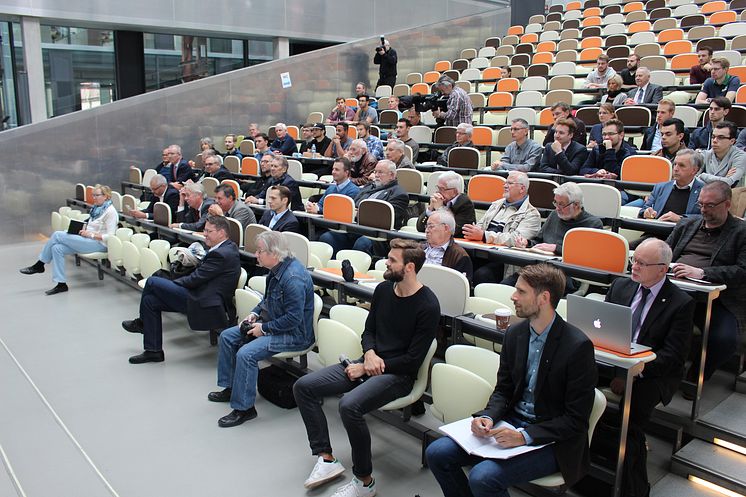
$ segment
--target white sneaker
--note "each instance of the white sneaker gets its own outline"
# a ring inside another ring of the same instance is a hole
[[[327,462],[320,455],[309,477],[304,483],[304,487],[310,489],[317,487],[340,476],[346,470],[336,458],[333,462]]]
[[[376,495],[375,480],[371,482],[370,486],[366,486],[359,480],[355,476],[348,484],[341,487],[339,487],[331,497],[373,497]]]

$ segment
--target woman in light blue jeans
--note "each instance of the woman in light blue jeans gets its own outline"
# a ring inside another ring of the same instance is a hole
[[[82,254],[107,251],[106,241],[108,237],[114,235],[117,228],[118,214],[111,201],[111,188],[103,185],[95,185],[93,192],[93,200],[94,204],[90,211],[90,216],[83,230],[76,234],[71,234],[65,231],[58,231],[54,232],[43,248],[37,262],[33,265],[19,270],[24,274],[44,273],[46,264],[52,261],[53,271],[53,281],[57,283],[55,287],[45,292],[48,296],[68,291],[65,274],[65,254]]]

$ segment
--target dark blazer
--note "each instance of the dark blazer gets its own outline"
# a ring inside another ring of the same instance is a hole
[[[277,180],[270,176],[264,184],[263,189],[257,196],[258,198],[265,199],[269,187],[277,185],[282,185],[288,187],[291,192],[291,199],[290,208],[291,210],[304,211],[304,209],[298,185],[297,183],[289,174],[285,173],[279,180]]]
[[[648,207],[652,207],[658,214],[658,218],[664,213],[663,210],[667,202],[674,187],[675,181],[660,183],[655,185],[652,192],[645,201],[638,214],[638,217],[642,217],[644,212]],[[691,188],[685,212],[676,214],[687,216],[700,216],[700,209],[696,205],[700,191],[704,184],[701,180],[695,178]]]
[[[300,226],[297,218],[292,211],[287,211],[279,221],[274,225],[273,230],[278,232],[289,231],[297,233],[300,233]],[[269,227],[269,225],[273,215],[273,211],[271,209],[267,209],[263,214],[259,222],[259,224]]]
[[[739,327],[739,351],[744,349],[744,336],[746,332],[746,278],[746,222],[729,214],[728,218],[722,228],[722,232],[715,249],[712,253],[709,267],[704,267],[704,280],[716,283],[726,284],[728,288],[720,294],[719,300],[737,319]],[[666,241],[672,249],[674,262],[678,259],[699,228],[702,222],[702,218],[689,218],[679,221]]]
[[[162,170],[167,167],[168,167],[170,173],[172,178],[170,182],[176,182],[183,183],[188,180],[193,178],[193,171],[186,160],[182,159],[175,167],[171,164],[165,165],[162,164],[155,169],[158,174],[162,174]],[[173,173],[175,168],[175,176]]]
[[[623,140],[619,151],[607,150],[601,142],[589,152],[587,158],[580,170],[580,174],[591,174],[603,169],[610,173],[616,174],[621,177],[621,166],[623,161],[628,157],[636,154],[637,150],[634,146]]]
[[[658,104],[663,97],[663,88],[660,86],[652,83],[648,83],[643,99],[642,104]],[[636,87],[627,92],[629,98],[634,100],[636,95],[639,90],[639,87]]]
[[[551,143],[547,144],[544,149],[540,163],[538,172],[559,174],[566,175],[577,175],[588,157],[588,151],[586,147],[575,141],[571,141],[566,151],[555,154],[551,147]]]
[[[555,442],[552,446],[560,470],[566,483],[569,487],[579,480],[589,469],[589,458],[588,423],[594,401],[597,372],[593,345],[583,332],[556,315],[541,357],[535,393],[535,412],[538,420],[525,428],[535,445]],[[528,319],[509,327],[505,335],[496,386],[485,409],[473,416],[488,416],[496,422],[513,413],[526,387],[526,365],[530,332]]]
[[[179,201],[179,191],[169,184],[165,193],[163,202],[169,205],[171,210],[172,220],[175,218],[177,212]],[[150,203],[146,209],[142,210],[147,215],[147,219],[153,219],[153,212],[155,203],[159,202],[161,200],[156,196],[151,193],[150,199]]]
[[[409,194],[398,184],[398,180],[394,180],[380,187],[375,187],[374,183],[370,183],[361,189],[358,195],[355,199],[355,204],[357,208],[361,201],[370,198],[376,193],[375,199],[385,201],[391,204],[394,210],[394,229],[399,229],[404,222],[409,204]]]
[[[653,143],[656,131],[657,131],[657,123],[654,123],[653,125],[646,128],[643,135],[642,150],[652,150]],[[682,147],[689,142],[689,132],[686,127],[684,133],[683,143]],[[661,154],[653,154],[656,155],[663,155]]]
[[[189,290],[187,305],[187,315],[190,328],[194,330],[207,330],[227,327],[235,318],[236,311],[233,302],[233,298],[241,272],[239,250],[234,242],[227,240],[216,249],[208,252],[194,271],[188,275],[174,280],[175,283]]]
[[[176,213],[176,222],[183,224],[180,228],[193,231],[203,231],[208,215],[209,206],[215,203],[214,199],[205,198],[204,199],[199,212],[192,208],[187,206],[185,209]]]
[[[642,377],[647,380],[653,380],[658,387],[663,404],[668,404],[673,396],[683,375],[684,363],[688,355],[692,335],[695,304],[692,298],[685,292],[666,279],[666,280],[642,323],[637,342],[651,347],[656,356],[655,360],[645,364]],[[612,284],[606,296],[606,301],[631,307],[632,300],[640,285],[628,278],[617,278]]]
[[[463,237],[462,229],[463,225],[476,222],[474,205],[470,198],[465,194],[460,194],[449,208],[455,219],[456,227],[454,237],[459,238]],[[424,211],[418,218],[416,227],[419,232],[424,232],[429,217]]]
[[[235,178],[234,176],[228,169],[221,165],[221,167],[213,174],[207,173],[206,171],[202,172],[201,177],[212,177],[216,179],[220,182],[227,179],[234,180]]]
[[[576,130],[573,136],[573,140],[579,143],[584,146],[587,144],[587,140],[586,125],[583,121],[573,116],[570,116],[576,124]],[[554,140],[554,128],[552,124],[547,131],[547,133],[543,142],[543,145],[551,144]]]
[[[708,122],[706,126],[697,128],[691,133],[689,141],[688,148],[693,149],[709,150],[711,147],[712,123]]]

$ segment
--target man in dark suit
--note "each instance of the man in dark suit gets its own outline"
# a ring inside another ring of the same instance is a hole
[[[205,152],[203,152],[204,173],[202,175],[203,178],[208,177],[214,178],[220,182],[227,179],[235,179],[232,173],[226,168],[222,164],[216,154],[212,154],[205,157]]]
[[[445,496],[469,496],[478,497],[507,496],[509,487],[560,471],[568,487],[578,481],[589,469],[588,424],[594,401],[594,389],[597,378],[593,344],[580,330],[564,321],[555,311],[565,287],[565,278],[561,270],[547,264],[522,267],[512,299],[518,316],[527,319],[510,327],[505,334],[496,387],[485,409],[473,415],[471,430],[477,437],[493,437],[501,447],[508,448],[526,445],[551,444],[530,452],[507,459],[485,459],[468,454],[448,436],[438,439],[427,448],[427,461]],[[495,427],[499,421],[506,421],[516,428]],[[467,478],[461,467],[468,465],[473,466]]]
[[[159,174],[151,178],[149,185],[152,193],[150,198],[148,207],[141,210],[131,210],[126,214],[139,219],[153,219],[153,211],[155,203],[162,202],[169,205],[173,217],[177,210],[179,202],[179,192],[173,186],[169,185],[165,177]]]
[[[661,149],[662,145],[662,129],[663,123],[674,117],[675,111],[675,102],[667,98],[661,100],[658,104],[656,111],[656,116],[654,124],[646,128],[643,134],[642,150],[650,150],[655,152]]]
[[[658,403],[669,404],[683,375],[683,370],[691,340],[695,305],[692,298],[668,280],[666,274],[673,256],[670,247],[660,239],[650,238],[640,244],[634,253],[631,279],[619,278],[613,282],[606,296],[606,301],[632,307],[632,342],[650,346],[657,358],[645,364],[642,373],[633,380],[629,424],[623,481],[625,485],[624,496],[648,497],[649,491],[646,464],[646,447],[644,430],[648,423],[653,410]],[[611,390],[618,395],[626,394],[624,378],[615,377],[611,382]]]
[[[269,227],[272,231],[288,231],[300,233],[300,229],[299,222],[295,215],[287,208],[290,201],[291,193],[289,189],[281,184],[270,188],[267,194],[267,204],[268,208],[261,217],[259,224]]]
[[[635,76],[636,87],[628,92],[628,98],[625,102],[625,105],[631,105],[658,104],[663,97],[663,88],[658,85],[650,83],[650,70],[645,67],[638,67]]]
[[[214,203],[214,199],[206,198],[204,188],[200,183],[187,183],[180,191],[179,202],[175,218],[177,222],[170,225],[171,228],[178,228],[198,232],[203,230],[208,216],[209,207]]]
[[[746,327],[746,244],[746,225],[743,220],[736,218],[729,213],[732,196],[731,186],[721,180],[704,185],[700,192],[698,204],[701,211],[701,218],[688,218],[679,222],[666,241],[673,250],[673,274],[679,278],[694,278],[728,286],[713,303],[704,374],[704,378],[709,379],[716,370],[730,359],[735,352],[743,350]],[[695,380],[698,373],[699,361],[698,347],[695,343],[691,356],[693,363],[687,375],[687,380]],[[704,320],[704,307],[700,306],[695,317],[700,327]]]
[[[193,172],[187,161],[183,159],[182,155],[181,146],[173,144],[168,147],[168,157],[169,163],[165,165],[163,164],[156,168],[156,172],[163,175],[169,182],[173,186],[179,190],[185,182],[192,178]]]
[[[287,159],[283,156],[273,156],[270,168],[270,177],[264,185],[263,189],[256,197],[252,196],[248,197],[245,201],[247,203],[257,204],[261,205],[266,203],[266,196],[269,188],[276,185],[282,185],[287,187],[291,193],[290,210],[304,211],[299,188],[297,183],[288,173],[289,164]]]
[[[561,120],[572,120],[575,124],[575,128],[573,132],[572,139],[585,147],[587,141],[586,126],[584,122],[576,117],[571,115],[571,108],[569,104],[565,102],[558,102],[551,106],[551,112],[554,119],[554,123],[549,128],[542,144],[544,146],[548,145],[555,141],[554,133],[556,123]]]
[[[636,148],[624,140],[624,124],[620,121],[616,119],[610,119],[603,125],[602,132],[603,141],[597,145],[590,151],[586,160],[580,170],[580,174],[590,177],[609,179],[618,179],[621,174],[621,168],[622,164],[626,158],[636,154]]]
[[[445,208],[450,211],[455,220],[455,231],[454,236],[457,238],[463,238],[462,227],[466,224],[472,224],[476,222],[474,205],[470,198],[463,193],[463,182],[459,175],[453,171],[447,171],[438,177],[437,182],[437,189],[430,197],[430,201],[426,209],[418,218],[416,227],[419,232],[425,232],[429,216],[434,212],[442,208]]]
[[[144,353],[129,358],[129,362],[133,364],[165,361],[162,346],[162,312],[179,312],[187,315],[190,328],[194,330],[211,330],[217,328],[224,328],[235,319],[235,309],[232,299],[239,279],[241,267],[238,247],[229,239],[228,222],[221,216],[209,216],[204,231],[205,243],[209,249],[205,256],[192,273],[172,281],[165,278],[155,277],[148,278],[140,301],[140,316],[135,319],[122,322],[122,327],[129,332],[143,334]]]
[[[538,172],[551,173],[565,175],[577,175],[588,157],[588,151],[585,146],[573,140],[573,136],[576,130],[576,123],[571,119],[558,119],[554,125],[554,141],[545,145],[545,148],[540,162]]]
[[[684,217],[700,215],[700,210],[697,204],[700,192],[705,183],[695,177],[702,168],[703,162],[700,154],[690,149],[681,149],[676,155],[673,166],[673,180],[656,184],[639,211],[638,217],[648,219],[656,219],[676,223]]]

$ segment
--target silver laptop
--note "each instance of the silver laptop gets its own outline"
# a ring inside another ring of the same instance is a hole
[[[568,322],[579,328],[590,338],[594,345],[609,350],[629,355],[637,354],[650,350],[650,347],[632,342],[632,311],[630,307],[583,297],[571,294],[567,296],[567,317]]]

